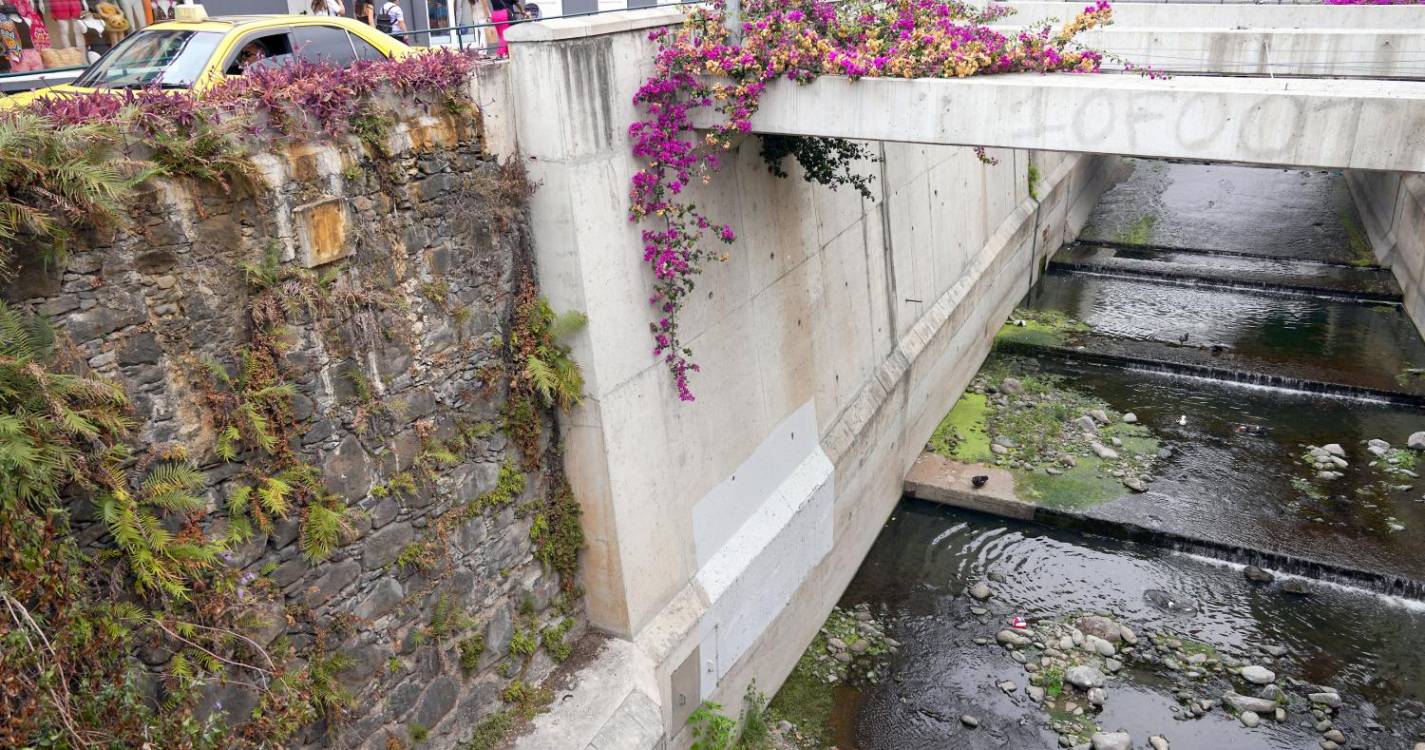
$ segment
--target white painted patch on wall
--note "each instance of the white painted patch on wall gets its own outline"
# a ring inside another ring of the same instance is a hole
[[[700,567],[696,577],[710,604],[699,625],[702,645],[701,695],[707,697],[786,605],[817,564],[831,551],[833,542],[834,466],[818,443],[813,402],[808,402],[783,422],[743,464],[733,476],[705,496],[694,508],[694,533]]]
[[[718,553],[762,503],[772,495],[794,467],[798,466],[818,445],[818,431],[813,401],[808,401],[780,423],[747,459],[728,477],[696,503],[693,509],[693,530],[697,565],[701,569]]]

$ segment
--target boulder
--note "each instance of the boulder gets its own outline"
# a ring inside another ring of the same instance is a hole
[[[1342,704],[1340,696],[1333,692],[1322,692],[1318,693],[1311,693],[1308,697],[1312,704],[1327,706],[1331,708],[1339,708]]]
[[[1029,638],[1011,629],[1003,629],[997,633],[996,638],[997,642],[1008,647],[1014,648],[1026,646],[1031,642]]]
[[[1234,710],[1240,713],[1250,711],[1258,713],[1265,713],[1274,711],[1276,707],[1276,702],[1266,699],[1242,695],[1229,691],[1223,695],[1223,702]]]
[[[1425,431],[1411,433],[1407,441],[1407,446],[1411,449],[1425,451]]]
[[[977,600],[984,600],[989,599],[992,593],[987,583],[982,581],[974,583],[969,591],[970,595]]]
[[[1106,733],[1101,732],[1091,735],[1091,750],[1132,750],[1133,744],[1131,736],[1127,733],[1122,732]]]
[[[1241,677],[1249,682],[1258,685],[1267,685],[1275,682],[1276,676],[1274,672],[1258,665],[1250,665],[1243,667],[1240,671]]]
[[[1149,743],[1153,750],[1170,750],[1170,745],[1167,739],[1161,736],[1155,735],[1149,737]]]
[[[1274,576],[1269,572],[1261,568],[1254,565],[1248,565],[1244,570],[1244,576],[1250,581],[1258,583],[1270,583],[1274,580]]]
[[[1119,454],[1113,449],[1093,441],[1090,445],[1091,450],[1100,458],[1106,460],[1115,460],[1119,458]]]
[[[1085,691],[1095,688],[1102,687],[1105,681],[1105,676],[1095,667],[1088,665],[1079,665],[1070,668],[1065,672],[1064,681],[1075,687]]]

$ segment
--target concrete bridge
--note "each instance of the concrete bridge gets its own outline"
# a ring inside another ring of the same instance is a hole
[[[567,470],[585,511],[584,577],[592,621],[615,637],[576,689],[521,747],[685,747],[687,715],[704,699],[735,707],[751,679],[769,693],[781,683],[844,589],[900,496],[903,478],[933,429],[979,367],[996,329],[1062,243],[1075,237],[1124,154],[1347,169],[1375,246],[1397,269],[1418,322],[1425,261],[1425,182],[1408,172],[1425,171],[1425,89],[1418,83],[1197,76],[1159,82],[1124,76],[1001,76],[959,81],[821,80],[807,87],[773,86],[754,124],[759,131],[850,137],[869,141],[879,157],[873,199],[770,177],[751,137],[696,199],[701,209],[740,230],[729,261],[706,270],[682,326],[703,367],[695,404],[676,402],[664,366],[648,354],[649,287],[636,227],[626,221],[628,181],[638,165],[630,155],[626,128],[637,116],[631,97],[652,66],[647,29],[679,22],[676,9],[649,9],[598,17],[551,20],[512,29],[512,65],[481,81],[488,137],[523,157],[540,188],[532,201],[541,284],[555,307],[584,310],[591,322],[574,346],[587,376],[588,399],[565,424]],[[1245,26],[1266,39],[1351,28],[1381,43],[1425,28],[1425,9],[1154,5],[1120,7],[1123,29],[1211,37]],[[1241,61],[1227,52],[1196,61],[1196,72],[1219,73]],[[981,165],[967,145],[991,146],[1000,166]],[[1048,14],[1058,3],[1025,3],[1026,15]],[[1026,179],[1031,165],[1041,177],[1034,197]]]

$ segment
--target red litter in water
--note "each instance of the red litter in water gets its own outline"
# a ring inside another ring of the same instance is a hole
[[[1010,622],[1010,627],[1016,629],[1028,629],[1028,622],[1023,618],[1019,616],[1014,616]]]

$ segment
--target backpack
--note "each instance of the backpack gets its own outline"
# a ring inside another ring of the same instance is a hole
[[[391,8],[396,7],[394,2],[387,2],[382,5],[380,12],[376,15],[375,26],[379,31],[390,34],[394,27],[394,19],[390,12]]]

